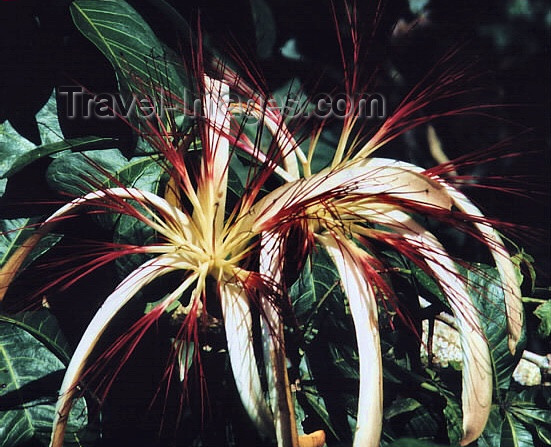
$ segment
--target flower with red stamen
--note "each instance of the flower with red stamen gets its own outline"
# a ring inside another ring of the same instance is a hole
[[[370,157],[374,151],[406,131],[433,118],[416,116],[428,103],[462,93],[449,87],[458,79],[447,70],[433,84],[416,88],[369,138],[357,133],[358,118],[348,113],[329,166],[316,173],[312,165],[318,151],[316,134],[305,155],[295,134],[289,130],[272,97],[267,102],[232,71],[217,65],[214,76],[205,75],[200,50],[197,55],[195,80],[202,112],[191,132],[180,133],[174,119],[163,117],[146,121],[140,135],[163,156],[162,162],[170,174],[166,197],[118,183],[110,188],[96,183],[96,189],[66,204],[48,218],[0,271],[0,285],[7,286],[32,248],[58,221],[82,206],[101,207],[107,212],[132,216],[156,233],[155,244],[123,247],[114,254],[97,253],[96,259],[58,280],[73,283],[86,271],[124,254],[146,253],[150,258],[128,274],[106,299],[85,330],[69,364],[58,398],[51,447],[61,447],[72,399],[94,347],[110,322],[143,288],[171,272],[183,272],[179,284],[129,330],[103,357],[108,359],[127,342],[130,346],[127,357],[141,336],[175,301],[181,301],[186,316],[181,334],[186,341],[197,341],[198,319],[214,294],[221,306],[231,368],[244,408],[260,432],[276,439],[280,447],[324,444],[319,433],[299,438],[287,371],[283,307],[287,303],[285,267],[294,261],[287,251],[292,241],[298,248],[298,268],[317,246],[326,251],[337,272],[352,315],[358,347],[360,384],[354,447],[379,446],[383,417],[383,386],[378,301],[398,303],[392,287],[383,273],[377,246],[389,247],[432,276],[449,303],[460,335],[463,354],[462,390],[463,430],[462,446],[474,441],[484,429],[492,401],[492,372],[489,348],[482,329],[479,313],[457,262],[433,233],[421,224],[425,218],[450,224],[487,246],[500,275],[508,319],[509,349],[514,354],[521,333],[523,320],[518,281],[513,264],[498,232],[467,197],[440,175],[446,168],[428,170],[397,160]],[[230,162],[237,152],[248,156],[252,167],[243,192],[233,207],[228,204]],[[346,8],[354,50],[351,66],[345,65],[348,100],[361,88],[357,77],[358,45],[355,10]],[[255,116],[273,137],[267,151],[243,133],[237,116],[243,112]],[[264,390],[255,353],[252,305],[260,310],[261,338],[268,391]],[[251,100],[246,110],[228,100],[230,88]],[[265,191],[269,180],[279,176],[280,185]],[[195,108],[182,104],[182,114],[196,113]],[[476,109],[466,107],[452,113],[462,113]],[[354,110],[354,104],[347,102],[346,111]]]

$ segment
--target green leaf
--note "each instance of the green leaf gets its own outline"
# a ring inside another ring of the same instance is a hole
[[[0,314],[0,324],[11,324],[24,330],[38,340],[44,345],[65,364],[68,365],[70,358],[69,354],[70,350],[70,346],[59,329],[56,319],[49,311],[45,310],[23,312],[15,315],[10,315]]]
[[[117,140],[112,138],[104,138],[92,136],[69,139],[45,145],[37,146],[29,150],[14,157],[14,160],[8,169],[0,171],[0,177],[5,178],[10,177],[38,159],[56,154],[68,150],[76,152],[80,151],[102,149],[110,148],[117,144]]]
[[[19,134],[8,121],[0,124],[0,179],[4,179],[20,168],[17,167],[25,157],[34,157],[28,154],[36,150],[38,146]],[[63,141],[63,136],[58,122],[55,92],[52,92],[51,96],[44,106],[36,115],[36,120],[42,145],[49,145]]]
[[[334,266],[327,254],[320,245],[315,250],[306,263],[298,279],[291,287],[289,291],[295,315],[302,326],[304,339],[308,344],[315,339],[317,333],[318,319],[327,316],[329,301],[342,306],[347,302],[346,298],[340,286],[340,279]]]
[[[532,447],[536,445],[551,445],[549,435],[551,428],[551,411],[546,403],[538,402],[535,389],[527,389],[518,393],[512,391],[508,393],[501,406],[493,405],[488,423],[478,442],[479,447]]]
[[[540,322],[537,330],[539,335],[543,337],[549,337],[551,334],[551,300],[549,300],[544,303],[539,305],[534,311],[535,316],[540,319]]]
[[[65,366],[60,357],[65,361],[68,359],[67,344],[60,332],[55,318],[45,310],[13,317],[2,316],[0,323],[0,390],[0,431],[3,435],[0,439],[0,447],[13,447],[35,438],[45,445],[49,442],[52,424],[55,413],[55,402]],[[77,434],[86,427],[88,419],[85,398],[79,398],[75,402],[69,417],[65,446],[82,446]]]
[[[116,173],[116,176],[124,185],[151,192],[161,196],[162,180],[165,172],[156,160],[151,157],[137,157],[128,163]],[[124,244],[131,244],[146,245],[154,242],[156,238],[156,234],[154,230],[141,221],[128,215],[122,214],[116,218],[114,242]],[[116,264],[120,276],[124,276],[147,260],[149,256],[142,254],[134,254],[117,259]]]
[[[446,419],[446,425],[448,437],[451,443],[457,443],[461,439],[463,434],[462,425],[462,409],[458,398],[451,391],[444,387],[442,383],[437,380],[429,382],[438,389],[438,393],[445,399],[446,404],[444,408],[443,413]]]
[[[96,137],[92,136],[72,139],[64,139],[58,120],[55,90],[45,105],[36,115],[36,120],[42,144],[38,146],[19,134],[7,121],[0,125],[0,196],[4,192],[7,179],[38,159],[56,154],[67,150],[78,151],[97,149],[101,149],[114,146],[116,139]]]
[[[516,268],[517,277],[519,284],[523,284],[524,280],[526,279],[522,272],[522,266],[525,266],[529,276],[530,282],[530,291],[533,292],[536,284],[536,273],[534,265],[534,258],[526,252],[522,248],[518,249],[517,247],[518,251],[511,259]]]
[[[394,401],[393,401],[391,405],[384,409],[384,419],[390,419],[401,414],[413,411],[422,405],[415,399],[411,398],[400,398]]]
[[[0,267],[5,263],[33,232],[33,220],[29,218],[18,218],[20,219],[0,220]],[[63,236],[51,233],[43,237],[37,245],[26,258],[19,270],[22,270],[56,244]]]
[[[47,179],[52,188],[77,196],[85,194],[102,187],[116,187],[122,184],[126,187],[131,187],[157,193],[160,185],[160,181],[163,171],[155,156],[143,156],[135,157],[129,160],[117,149],[107,149],[99,151],[88,151],[81,153],[65,153],[56,158],[50,165],[47,172]]]
[[[87,151],[83,153],[66,153],[62,154],[50,163],[46,174],[48,183],[52,188],[74,196],[80,196],[97,189],[99,185],[108,186],[109,179],[104,172],[108,173],[116,177],[118,172],[124,168],[129,162],[121,153],[118,149],[107,149],[99,151]]]
[[[338,439],[338,436],[332,425],[330,416],[328,412],[323,398],[319,393],[317,388],[315,385],[315,380],[312,374],[308,361],[307,356],[303,355],[300,361],[299,367],[300,377],[300,386],[297,390],[297,399],[295,399],[295,405],[298,405],[303,414],[310,410],[316,413],[324,423],[329,431]],[[300,406],[298,399],[299,396],[304,397],[305,402],[303,406]]]
[[[157,156],[144,156],[134,157],[128,161],[117,148],[112,150],[90,151],[82,153],[66,153],[55,159],[50,165],[47,172],[47,178],[50,185],[54,188],[76,196],[85,194],[100,187],[116,187],[121,184],[127,187],[131,187],[154,193],[159,195],[165,173],[158,161]],[[97,216],[100,223],[106,227],[114,230],[114,242],[125,244],[146,244],[153,241],[155,237],[155,233],[151,228],[135,218],[124,214],[108,214]],[[136,254],[117,259],[116,264],[120,274],[124,275],[139,265],[146,259],[147,255]]]
[[[147,314],[160,304],[164,302],[168,295],[163,296],[163,297],[156,301],[147,303],[144,310],[144,314]],[[165,313],[169,314],[171,313],[180,306],[180,302],[178,300],[174,300],[165,310]]]
[[[128,91],[136,93],[145,93],[141,90],[147,84],[148,93],[151,98],[157,98],[155,87],[159,87],[176,95],[183,99],[185,91],[185,85],[175,57],[166,49],[147,23],[143,19],[125,0],[104,0],[100,2],[93,0],[77,0],[72,3],[70,11],[75,24],[82,34],[92,42],[107,58],[115,70],[122,91]],[[137,78],[145,84],[137,88],[132,80]],[[155,86],[151,86],[150,82],[154,82]]]
[[[506,315],[503,290],[497,269],[483,264],[473,264],[463,273],[467,280],[469,291],[478,310],[483,331],[488,341],[497,389],[508,390],[513,372],[519,359],[511,354],[508,347],[507,319]]]

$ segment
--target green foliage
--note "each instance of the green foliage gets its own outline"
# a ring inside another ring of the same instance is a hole
[[[155,99],[160,93],[155,91],[154,86],[158,86],[180,97],[184,97],[186,83],[175,57],[171,51],[160,41],[147,23],[126,1],[110,0],[99,2],[92,0],[76,0],[71,5],[71,14],[76,26],[105,56],[116,71],[121,91],[136,93],[146,93]],[[145,91],[136,88],[136,77],[143,83],[142,87]]]
[[[549,405],[549,395],[546,400],[536,388],[531,388],[520,392],[514,391],[509,392],[501,406],[493,406],[488,424],[478,443],[479,447],[531,447],[537,445],[551,445],[551,412]]]
[[[41,139],[41,145],[36,145],[18,133],[8,121],[0,125],[0,185],[5,185],[8,178],[40,158],[51,156],[68,150],[79,151],[112,147],[116,141],[112,138],[88,137],[69,139],[64,139],[58,120],[55,93],[53,91],[48,101],[36,115],[35,119]],[[4,187],[0,187],[0,197],[4,192]]]
[[[14,316],[0,315],[0,424],[2,431],[0,447],[16,447],[33,438],[38,440],[44,446],[48,445],[54,416],[57,392],[65,366],[70,357],[70,351],[67,343],[60,331],[56,319],[47,310],[28,312]],[[79,437],[84,436],[81,432],[86,426],[88,422],[87,406],[84,398],[78,398],[74,404],[69,420],[66,442],[68,446],[83,446]]]
[[[510,385],[512,373],[519,359],[512,356],[507,343],[507,328],[503,289],[499,281],[499,276],[496,269],[483,264],[474,264],[467,270],[465,275],[468,281],[469,291],[478,309],[484,333],[488,341],[496,385],[499,390],[507,390]],[[523,343],[521,342],[518,349],[523,349]]]
[[[32,233],[37,219],[25,218],[18,218],[20,219],[0,220],[0,267],[4,265],[7,261]],[[54,234],[49,234],[42,239],[23,262],[21,269],[23,269],[47,251],[58,242],[62,239],[62,235]]]
[[[540,319],[540,323],[538,327],[538,333],[543,337],[547,337],[551,336],[551,300],[548,300],[537,307],[534,312],[534,315]]]
[[[328,446],[346,445],[354,432],[358,382],[358,355],[348,303],[331,259],[320,246],[316,246],[300,272],[288,291],[297,325],[288,325],[286,336],[292,373],[296,379],[295,406],[301,433],[310,424],[318,423],[329,435]],[[142,147],[142,155],[128,159],[115,147],[116,139],[92,137],[65,140],[60,129],[54,93],[35,117],[42,143],[38,146],[21,136],[8,121],[0,125],[0,196],[8,179],[41,157],[56,156],[47,169],[47,180],[52,189],[77,196],[99,187],[134,187],[163,196],[168,176],[150,147]],[[43,310],[14,317],[0,316],[0,447],[16,447],[34,437],[46,446],[49,439],[58,382],[70,356],[70,350],[52,314]],[[380,324],[383,350],[385,405],[382,445],[386,447],[434,447],[444,444],[456,445],[462,436],[459,374],[454,369],[416,363],[418,341],[404,348],[398,341],[415,337],[410,328],[400,326],[398,317],[390,310],[382,315]],[[497,390],[488,425],[478,443],[478,447],[529,447],[540,443],[551,445],[551,399],[540,389],[520,389],[510,381],[521,351],[514,358],[508,350],[503,292],[495,268],[481,264],[473,264],[462,270],[478,309],[484,333],[490,345]],[[115,71],[121,92],[157,96],[159,87],[179,96],[186,95],[187,80],[179,61],[140,14],[126,1],[107,1],[75,0],[70,10],[75,25],[105,56]],[[402,302],[417,303],[419,295],[425,297],[440,311],[447,307],[447,301],[435,280],[417,266],[389,250],[382,256],[398,285],[397,295]],[[250,10],[254,24],[257,54],[261,59],[273,56],[277,39],[277,26],[270,1],[250,0]],[[136,219],[125,215],[98,216],[97,222],[112,233],[113,242],[144,245],[157,238],[153,230]],[[0,221],[0,267],[31,233],[33,220],[25,218]],[[245,192],[253,166],[247,155],[232,156],[228,172],[230,201],[235,204]],[[88,409],[84,397],[75,401],[69,422],[67,445],[82,446],[81,432],[88,423]],[[201,347],[194,342],[176,342],[180,383],[191,375],[193,359]],[[337,141],[330,131],[322,133],[312,171],[317,172],[330,162]],[[551,301],[546,301],[533,312],[540,319],[539,334],[545,337],[551,336]],[[27,259],[23,267],[38,258],[61,239],[62,235],[49,235],[43,239]],[[143,262],[143,255],[134,255],[117,261],[120,275],[125,275]],[[526,265],[532,290],[536,282],[531,256],[522,253],[515,258],[518,266]],[[408,5],[414,14],[423,13],[428,2],[411,0]],[[174,9],[165,1],[156,4],[166,12]],[[267,131],[260,140],[267,147],[271,142]],[[226,404],[223,399],[213,396],[216,405]],[[292,84],[281,87],[280,92],[291,91]],[[173,312],[179,305],[176,301],[166,312]],[[156,303],[148,303],[145,312],[151,311]],[[513,2],[517,11],[522,2]],[[306,149],[309,140],[300,143]]]
[[[159,194],[166,175],[155,156],[140,156],[127,159],[116,149],[98,151],[88,151],[84,153],[66,153],[55,159],[50,165],[47,172],[47,179],[53,188],[77,196],[84,194],[99,187],[116,187],[123,185]],[[98,220],[106,227],[114,229],[114,241],[123,244],[133,244],[142,243],[153,240],[155,235],[152,229],[135,218],[126,214],[98,216]],[[146,257],[142,255],[132,255],[116,260],[120,276],[124,276],[143,262]]]

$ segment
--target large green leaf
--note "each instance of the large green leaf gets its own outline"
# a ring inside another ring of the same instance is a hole
[[[486,427],[478,441],[478,447],[532,447],[536,445],[551,445],[551,411],[546,403],[544,408],[534,400],[534,390],[525,390],[519,393],[509,392],[502,405],[493,407]]]
[[[33,232],[32,219],[28,218],[18,218],[20,219],[0,220],[0,267],[4,264]],[[21,267],[21,270],[47,251],[63,237],[57,234],[47,234],[41,240],[26,258]]]
[[[107,138],[91,136],[69,139],[53,143],[34,147],[34,148],[12,156],[13,162],[9,168],[1,174],[4,178],[8,178],[33,162],[41,158],[69,150],[76,152],[100,149],[106,149],[111,148],[117,144],[117,140],[112,138]]]
[[[71,5],[71,14],[74,22],[83,35],[87,38],[104,54],[116,71],[121,90],[136,93],[144,93],[142,89],[152,81],[155,85],[183,98],[185,91],[185,84],[183,76],[176,59],[155,35],[153,31],[136,10],[123,0],[104,0],[100,2],[93,0],[76,0]],[[150,91],[146,92],[154,99],[159,92],[155,93],[153,88],[149,87]],[[136,78],[144,83],[138,89],[135,83]]]
[[[333,323],[342,328],[347,326],[349,322],[342,322],[334,313],[335,309],[327,308],[330,303],[336,304],[341,310],[345,308],[347,301],[341,287],[338,274],[331,260],[321,246],[316,246],[316,249],[307,261],[297,281],[291,286],[289,293],[292,301],[294,312],[298,320],[302,325],[302,331],[305,342],[310,343],[315,339],[318,329],[320,318],[328,319],[325,324]]]
[[[71,139],[64,139],[58,120],[55,92],[53,92],[45,105],[36,115],[36,121],[42,144],[38,146],[19,134],[8,121],[0,124],[0,179],[7,179],[31,163],[41,158],[54,155],[67,150],[79,151],[112,147],[116,144],[116,140],[112,138],[102,138],[93,136]]]
[[[328,430],[338,439],[338,435],[333,428],[330,417],[323,398],[319,393],[306,355],[303,355],[300,361],[299,367],[300,377],[300,385],[297,389],[295,404],[306,414],[312,412],[318,415],[318,416],[323,422]]]
[[[60,332],[56,319],[46,310],[21,314],[16,317],[0,316],[0,447],[16,447],[33,438],[38,439],[44,446],[48,445],[54,416],[57,393],[69,355],[67,343]],[[78,398],[71,411],[67,427],[66,446],[79,446],[83,445],[78,433],[87,427],[88,419],[85,398]]]
[[[135,157],[129,160],[117,149],[109,149],[98,151],[88,151],[81,153],[65,153],[56,158],[50,165],[47,172],[48,183],[55,189],[76,196],[84,195],[101,187],[116,187],[122,184],[127,187],[134,187],[153,192],[157,192],[159,185],[162,170],[155,157],[151,156],[143,156]]]
[[[473,264],[464,273],[466,277],[469,290],[477,308],[482,327],[490,348],[490,352],[497,388],[503,390],[508,390],[513,372],[520,358],[511,354],[508,345],[507,321],[503,288],[497,269],[483,264]]]

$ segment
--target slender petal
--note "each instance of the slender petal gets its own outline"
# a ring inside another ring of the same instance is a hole
[[[491,253],[501,278],[508,321],[509,338],[508,343],[510,351],[514,354],[522,332],[523,322],[523,308],[520,287],[511,258],[499,234],[492,226],[482,221],[473,224],[483,237]],[[439,182],[444,188],[458,210],[470,216],[480,219],[484,217],[482,213],[465,195],[442,179],[436,176],[430,177]],[[395,166],[421,174],[425,169],[406,162],[381,158],[371,158],[371,164],[382,166]]]
[[[502,286],[504,294],[508,328],[508,344],[510,352],[514,355],[522,333],[523,323],[523,308],[521,292],[515,269],[510,256],[501,238],[495,229],[488,224],[476,222],[474,225],[484,237],[490,250],[495,262],[502,281]],[[449,185],[446,186],[450,195],[454,199],[454,203],[460,211],[475,217],[484,217],[479,209],[460,192]]]
[[[252,321],[249,300],[243,288],[230,280],[223,281],[219,286],[220,296],[228,345],[228,352],[234,377],[240,397],[247,413],[258,429],[260,433],[268,437],[274,437],[274,427],[271,414],[263,394],[254,351],[252,331]]]
[[[208,142],[204,159],[206,163],[203,179],[205,183],[198,185],[198,197],[203,199],[201,204],[206,210],[215,212],[213,224],[215,231],[215,239],[218,235],[216,233],[221,231],[223,226],[226,197],[229,155],[229,142],[227,138],[229,131],[228,97],[229,93],[229,86],[222,82],[204,75],[206,92],[204,103],[208,128]],[[209,197],[205,200],[203,195],[208,193]]]
[[[362,160],[345,165],[339,169],[322,171],[308,178],[285,184],[266,196],[253,207],[251,214],[256,220],[253,229],[257,231],[266,225],[270,226],[270,221],[275,218],[287,215],[291,209],[295,209],[301,205],[331,196],[339,195],[343,197],[357,196],[371,197],[377,195],[385,195],[424,204],[429,204],[447,209],[451,208],[451,201],[443,186],[428,177],[397,166],[381,166],[368,160]]]
[[[271,407],[274,418],[278,447],[298,447],[299,443],[295,417],[294,406],[290,391],[290,386],[287,371],[283,324],[281,316],[273,302],[268,299],[261,299],[261,324],[264,354]],[[282,242],[277,234],[266,233],[262,234],[262,243],[259,264],[259,272],[269,277],[276,283],[282,284],[283,252]]]
[[[383,407],[382,369],[382,359],[379,335],[377,305],[372,287],[366,280],[353,255],[354,250],[358,250],[347,240],[336,240],[332,237],[322,236],[318,238],[325,248],[332,259],[339,273],[343,287],[349,302],[355,328],[359,357],[360,386],[356,427],[353,447],[378,447],[382,429]]]
[[[482,432],[488,419],[492,401],[492,370],[489,349],[481,327],[477,309],[468,291],[466,286],[453,261],[433,235],[414,221],[406,214],[400,211],[394,210],[383,215],[379,214],[375,220],[379,223],[392,228],[393,232],[401,234],[424,259],[448,299],[458,327],[463,353],[463,381],[462,398],[463,420],[463,438],[460,445],[466,445],[478,438]]]
[[[188,240],[193,240],[193,235],[189,230],[189,220],[186,215],[163,199],[149,192],[131,188],[124,188],[118,187],[89,193],[84,196],[75,199],[61,207],[48,217],[34,233],[15,252],[0,270],[0,303],[17,272],[26,258],[45,235],[52,231],[58,219],[74,210],[78,207],[93,201],[104,199],[112,199],[116,198],[120,199],[139,200],[143,207],[148,204],[153,206],[164,214],[173,216],[178,222],[178,229],[186,236]],[[165,233],[165,228],[148,219],[148,224],[161,233]]]
[[[97,342],[112,319],[127,302],[143,287],[158,277],[176,269],[174,255],[163,255],[144,263],[124,279],[116,289],[106,300],[94,316],[83,335],[70,361],[61,386],[56,408],[50,447],[62,447],[64,436],[69,414],[72,404],[72,399],[81,374],[85,365]],[[195,276],[191,276],[184,283],[186,289],[195,280]],[[180,286],[179,292],[175,297],[179,297],[183,291]]]

